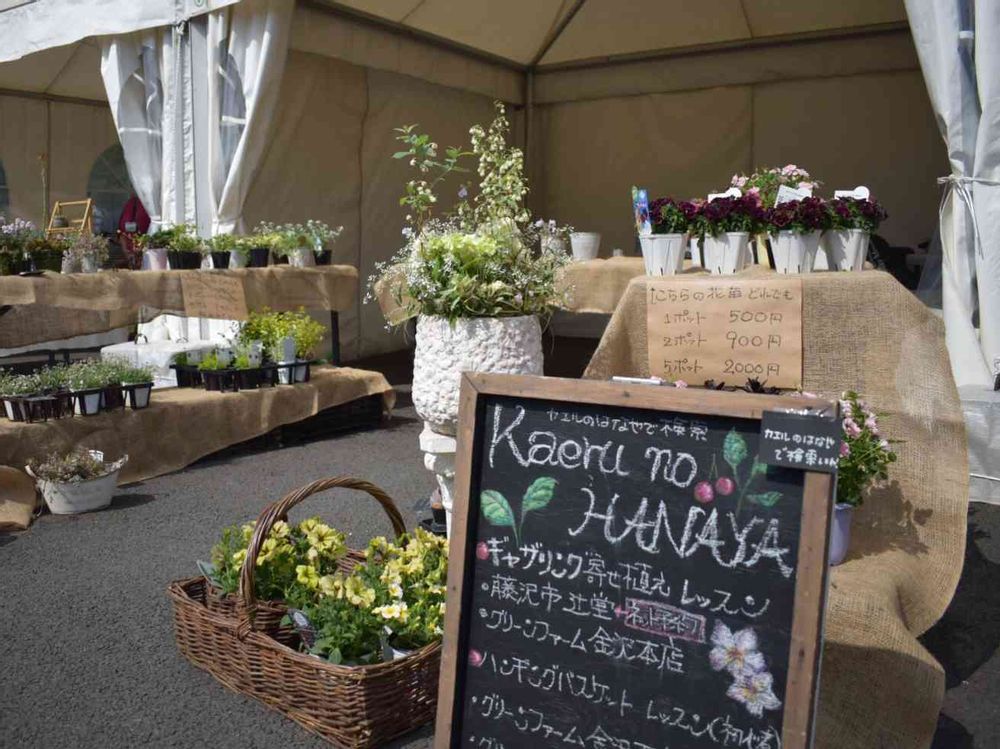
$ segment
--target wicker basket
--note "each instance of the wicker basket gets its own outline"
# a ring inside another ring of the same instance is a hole
[[[226,597],[212,601],[204,577],[175,581],[167,590],[174,604],[174,629],[180,651],[195,665],[208,671],[227,687],[260,700],[336,746],[354,749],[375,747],[431,721],[435,716],[441,643],[429,645],[391,662],[365,666],[339,666],[297,651],[297,637],[293,631],[274,628],[275,615],[284,607],[270,602],[257,602],[254,595],[254,561],[274,522],[286,519],[289,510],[311,495],[333,488],[349,488],[366,492],[381,505],[391,522],[396,536],[406,531],[403,520],[391,499],[376,485],[343,476],[310,483],[271,505],[260,515],[241,571],[239,604]],[[339,564],[347,572],[364,558],[362,552],[351,550]]]

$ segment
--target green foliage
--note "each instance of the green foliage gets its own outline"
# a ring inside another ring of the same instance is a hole
[[[733,427],[727,435],[724,441],[723,448],[723,457],[732,469],[735,475],[738,471],[738,468],[748,455],[748,450],[747,445],[743,437]]]
[[[408,125],[395,129],[397,140],[404,144],[406,148],[393,154],[394,159],[405,160],[423,176],[419,179],[410,181],[406,184],[405,193],[398,203],[409,211],[406,218],[415,233],[419,234],[432,215],[437,199],[434,191],[451,173],[462,173],[468,171],[459,165],[462,159],[473,154],[456,147],[445,148],[445,157],[439,161],[437,150],[439,146],[431,140],[430,135],[415,132],[417,125]]]
[[[300,359],[312,359],[327,330],[324,325],[316,321],[302,308],[297,311],[273,312],[265,308],[258,312],[251,312],[241,328],[238,339],[241,344],[247,346],[253,341],[259,340],[263,343],[265,352],[270,360],[276,361],[278,356],[278,347],[282,339],[290,336],[295,340],[296,357]]]
[[[231,234],[219,234],[206,241],[210,251],[219,252],[232,252],[236,249],[237,243],[237,237]]]
[[[481,493],[480,504],[480,511],[491,525],[515,528],[515,519],[513,511],[503,494],[495,490],[486,490]]]
[[[782,498],[782,494],[780,492],[772,491],[755,494],[748,494],[746,497],[747,501],[768,508],[773,507]]]
[[[217,352],[213,351],[203,355],[201,360],[198,365],[199,371],[216,371],[224,368],[219,363]]]
[[[168,248],[178,252],[189,252],[205,254],[208,250],[208,244],[197,235],[195,227],[189,224],[185,224],[174,227],[168,240]]]
[[[522,507],[522,517],[528,512],[545,508],[551,500],[553,496],[555,487],[557,482],[554,478],[548,477],[540,477],[533,482],[524,495]]]
[[[490,524],[500,527],[510,527],[513,531],[516,543],[520,546],[523,530],[523,526],[528,513],[543,509],[548,506],[553,497],[557,481],[550,477],[540,477],[535,479],[525,492],[522,499],[520,521],[518,522],[508,501],[503,494],[495,490],[484,490],[480,496],[480,511]]]
[[[173,356],[172,363],[181,366],[189,366],[189,356],[187,352],[179,352]]]

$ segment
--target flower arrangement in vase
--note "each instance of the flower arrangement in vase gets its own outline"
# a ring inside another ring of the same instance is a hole
[[[843,197],[832,200],[829,204],[831,223],[830,230],[823,235],[822,244],[827,253],[831,266],[841,271],[858,271],[862,269],[871,235],[888,216],[880,202],[870,198],[862,199]]]
[[[27,245],[37,234],[37,229],[32,222],[17,218],[5,223],[5,219],[0,215],[0,275],[14,275],[30,268],[27,253]]]
[[[775,269],[780,273],[807,273],[813,270],[822,232],[831,226],[831,215],[826,203],[819,198],[809,197],[801,200],[787,201],[766,210],[764,223],[770,237]]]
[[[705,203],[694,218],[693,225],[696,232],[702,236],[704,267],[714,274],[733,274],[752,262],[749,244],[751,235],[756,234],[763,225],[765,214],[758,195],[748,194],[737,197],[720,197]]]
[[[699,213],[699,208],[695,203],[687,201],[675,201],[672,197],[654,199],[649,205],[649,214],[653,233],[646,237],[639,237],[647,275],[674,275],[682,269],[684,256],[689,232]]]

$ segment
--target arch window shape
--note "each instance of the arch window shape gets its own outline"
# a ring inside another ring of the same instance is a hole
[[[94,215],[93,228],[96,233],[116,234],[119,219],[124,205],[133,194],[133,190],[128,173],[122,146],[116,143],[99,155],[91,169],[88,180],[87,195],[94,200]]]

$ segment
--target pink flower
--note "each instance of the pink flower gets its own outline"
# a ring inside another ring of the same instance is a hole
[[[799,394],[804,397],[813,398],[817,398],[820,397],[816,394],[811,392],[805,391],[801,391]]]
[[[847,457],[850,453],[850,445],[846,442],[842,442],[840,448],[840,457]]]
[[[680,388],[687,388],[688,386],[689,385],[685,381],[681,380],[677,380],[673,383],[675,387]]]
[[[781,174],[788,176],[794,174],[798,169],[797,165],[792,164],[788,164],[781,169]]]
[[[862,430],[852,418],[846,418],[843,422],[843,428],[845,433],[850,437],[855,438],[861,435]]]
[[[476,667],[480,667],[483,663],[485,659],[483,654],[476,649],[470,648],[468,652],[468,661],[471,666]]]
[[[755,196],[759,196],[760,192],[760,191],[758,187],[752,187],[747,191],[747,195]]]
[[[815,184],[811,182],[807,181],[803,181],[798,184],[798,189],[808,190],[812,190],[815,188]]]
[[[864,422],[864,426],[870,430],[873,434],[878,435],[878,426],[877,421],[874,415],[868,415]]]
[[[888,441],[884,439],[882,439],[879,444],[880,448],[884,450],[888,451],[890,446]]]

